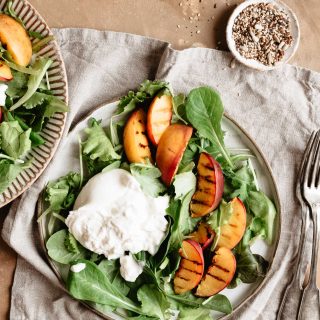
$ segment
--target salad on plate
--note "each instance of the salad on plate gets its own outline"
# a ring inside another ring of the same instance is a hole
[[[224,133],[221,128],[224,110],[220,95],[212,87],[201,87],[193,89],[186,95],[174,95],[170,85],[163,81],[151,81],[145,80],[136,92],[131,91],[119,101],[116,112],[111,118],[108,127],[103,127],[100,120],[91,118],[86,129],[79,137],[80,163],[80,172],[71,172],[47,184],[43,197],[43,210],[38,218],[39,223],[45,221],[48,234],[46,245],[48,256],[66,270],[63,278],[67,289],[74,298],[81,300],[102,313],[108,313],[129,319],[212,319],[213,311],[228,314],[232,312],[232,306],[228,298],[223,294],[225,288],[232,289],[244,283],[253,283],[265,278],[270,263],[261,255],[252,252],[251,248],[256,239],[262,239],[270,246],[274,240],[276,212],[274,204],[259,187],[258,179],[251,160],[253,156],[250,150],[230,150],[224,143]]]
[[[60,99],[54,95],[50,87],[48,71],[53,63],[51,58],[38,54],[43,47],[53,40],[53,35],[44,36],[40,33],[31,30],[27,30],[23,22],[12,9],[12,1],[8,1],[4,10],[0,15],[0,194],[4,191],[23,170],[29,168],[33,160],[28,154],[32,148],[45,144],[45,140],[41,137],[41,132],[49,118],[55,113],[68,111],[67,105]]]

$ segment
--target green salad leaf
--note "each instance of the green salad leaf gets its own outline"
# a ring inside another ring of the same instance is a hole
[[[14,159],[17,159],[25,156],[27,152],[31,149],[31,142],[30,137],[31,129],[24,131],[21,127],[17,121],[11,121],[7,122],[5,121],[0,124],[0,128],[1,148],[5,153]]]
[[[139,90],[135,92],[131,91],[125,96],[121,98],[118,105],[117,114],[120,114],[124,115],[129,113],[134,110],[138,106],[143,105],[151,101],[151,99],[161,92],[164,94],[165,90],[169,91],[169,87],[167,82],[156,80],[155,81],[145,80],[140,86]]]
[[[210,141],[219,151],[230,167],[233,168],[234,166],[229,154],[224,145],[224,139],[221,127],[221,121],[223,114],[223,105],[219,94],[209,87],[202,87],[191,90],[187,98],[186,107],[186,113],[189,121],[199,134]]]
[[[232,311],[232,306],[228,298],[221,294],[217,294],[205,300],[206,299],[195,297],[192,293],[188,292],[183,294],[177,295],[172,293],[167,293],[168,297],[181,305],[185,307],[187,306],[192,308],[196,310],[203,308],[222,312],[229,315]]]
[[[239,253],[236,253],[237,265],[236,274],[236,278],[240,279],[243,283],[254,283],[259,279],[264,278],[267,272],[269,264],[261,255],[255,254],[252,253],[249,247],[248,247]]]
[[[247,201],[250,211],[256,219],[253,219],[250,228],[253,233],[253,237],[259,235],[260,233],[265,234],[265,238],[268,244],[272,244],[274,237],[274,222],[276,215],[276,211],[275,207],[273,203],[263,192],[259,191],[250,191],[249,196]]]
[[[67,282],[67,288],[71,295],[76,299],[89,301],[118,308],[123,308],[139,314],[141,313],[141,309],[138,304],[137,304],[123,294],[118,288],[113,285],[109,279],[99,267],[92,262],[83,259],[82,258],[72,264],[82,263],[85,264],[85,268],[79,272],[75,272],[69,271]]]
[[[191,309],[193,308],[183,307],[185,308],[181,308],[179,314],[179,320],[212,320],[212,318],[210,315],[210,311],[209,309],[201,308]]]
[[[150,163],[147,164],[134,163],[130,164],[130,173],[135,177],[140,184],[143,191],[147,194],[153,197],[157,197],[166,190],[166,188],[159,178],[161,177],[161,171],[156,167]]]
[[[158,289],[156,286],[151,284],[152,285],[144,285],[139,289],[137,293],[138,299],[141,303],[141,308],[143,313],[149,316],[154,317],[161,320],[166,320],[166,312],[170,305],[164,294],[160,291]]]
[[[65,229],[62,229],[53,234],[46,242],[46,247],[48,251],[50,258],[62,264],[69,264],[79,259],[84,259],[87,255],[87,250],[74,240],[71,240],[73,243],[71,244],[70,242],[71,237],[69,232]]]
[[[115,150],[109,139],[101,125],[98,121],[92,118],[89,122],[89,126],[84,130],[87,135],[87,139],[82,143],[83,150],[83,154],[87,162],[87,166],[90,174],[96,173],[100,171],[105,167],[112,162],[120,159],[121,157]]]
[[[41,57],[34,63],[33,67],[36,72],[35,74],[30,75],[27,85],[27,90],[21,98],[16,102],[13,105],[9,110],[12,111],[22,106],[26,101],[30,99],[39,87],[42,79],[49,68],[53,62],[50,58]]]
[[[0,158],[0,193],[2,193],[24,169],[26,169],[30,167],[31,163],[30,161],[25,163],[17,163],[11,160],[7,159],[1,159],[1,156]]]
[[[177,199],[181,199],[187,194],[191,191],[195,192],[196,184],[196,178],[193,172],[191,171],[187,171],[189,172],[184,172],[176,175],[174,179],[173,184],[175,191],[175,195],[174,199],[177,200]]]
[[[13,70],[12,71],[13,79],[7,83],[8,87],[6,91],[6,95],[12,98],[19,98],[23,96],[26,90],[28,81],[28,75],[24,73]]]
[[[108,277],[112,285],[118,289],[123,295],[127,296],[131,288],[127,285],[125,280],[121,277],[120,272],[120,265],[119,260],[109,260],[105,259],[100,262],[98,266],[101,271]]]

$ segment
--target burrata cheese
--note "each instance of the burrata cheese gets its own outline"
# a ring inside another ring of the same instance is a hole
[[[165,217],[167,208],[169,204],[169,197],[166,196],[154,198],[144,193],[141,188],[137,180],[128,172],[122,169],[115,169],[108,172],[98,174],[90,179],[81,191],[75,203],[73,210],[69,214],[66,220],[66,224],[73,235],[84,247],[98,254],[102,254],[109,259],[115,259],[126,256],[130,253],[134,254],[143,251],[148,251],[152,256],[156,253],[165,235],[168,223]],[[135,281],[134,277],[126,269],[126,265],[130,267],[133,264],[132,257],[123,259],[124,265],[121,265],[123,277],[128,281]],[[140,273],[135,272],[135,278],[142,272],[142,268],[135,265]]]

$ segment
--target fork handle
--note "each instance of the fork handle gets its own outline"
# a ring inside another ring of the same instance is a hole
[[[313,290],[317,292],[319,297],[319,291],[317,285],[317,267],[319,247],[320,232],[319,225],[319,216],[318,211],[319,205],[313,205],[310,207],[312,222],[313,220],[313,241],[311,261],[311,266],[309,280],[306,286],[303,291],[300,302],[299,306],[298,315],[298,320],[303,320],[302,312],[303,306],[306,302],[306,297],[308,292]]]
[[[310,219],[309,208],[306,206],[302,206],[302,210],[305,211],[302,215],[301,236],[299,237],[301,237],[296,258],[296,262],[295,267],[292,278],[286,289],[284,293],[277,313],[277,317],[276,320],[282,320],[283,318],[283,314],[287,300],[289,292],[294,285],[295,285],[300,288],[301,284],[300,285],[302,271],[301,269],[302,265],[301,261],[303,256],[305,252],[306,236],[309,225]]]

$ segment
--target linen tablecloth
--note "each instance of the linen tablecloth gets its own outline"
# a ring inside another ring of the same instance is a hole
[[[281,296],[292,275],[292,267],[300,232],[300,208],[295,195],[295,180],[304,148],[311,132],[320,127],[320,114],[318,110],[320,101],[320,75],[312,71],[289,65],[270,72],[259,72],[238,64],[233,68],[229,67],[232,58],[229,53],[203,48],[195,48],[178,51],[172,49],[168,43],[157,40],[134,35],[85,29],[54,29],[66,66],[69,85],[70,110],[64,135],[67,135],[69,127],[97,106],[117,99],[131,89],[135,89],[145,79],[164,79],[170,82],[175,93],[183,92],[187,93],[193,87],[204,85],[212,86],[220,92],[226,112],[239,122],[260,147],[272,169],[280,195],[282,211],[281,215],[282,229],[279,245],[267,282],[258,295],[254,297],[232,315],[231,319],[275,319]],[[36,219],[34,212],[38,195],[50,178],[50,172],[54,171],[55,159],[51,163],[41,177],[27,192],[14,202],[5,222],[2,233],[3,239],[19,254],[13,285],[10,318],[15,320],[24,319],[101,319],[99,317],[66,294],[62,289],[57,278],[49,266],[41,248]],[[293,310],[290,306],[286,313],[286,319],[291,319]],[[59,158],[59,151],[63,146],[63,139],[55,156]],[[291,293],[293,302],[296,297]]]

